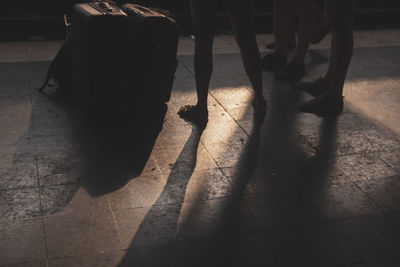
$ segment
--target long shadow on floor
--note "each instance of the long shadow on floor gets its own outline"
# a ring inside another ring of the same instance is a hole
[[[231,178],[233,189],[232,195],[221,201],[217,216],[211,219],[218,222],[203,226],[213,237],[197,242],[188,241],[186,229],[170,233],[170,237],[163,241],[164,233],[161,234],[156,247],[149,248],[142,254],[136,254],[134,250],[128,251],[119,266],[130,266],[134,264],[144,264],[156,266],[242,266],[250,261],[245,258],[244,245],[248,240],[239,238],[241,234],[273,229],[289,225],[297,225],[314,218],[316,212],[304,212],[309,208],[303,199],[307,194],[304,167],[312,162],[319,166],[319,174],[324,177],[329,168],[322,160],[311,160],[303,150],[306,145],[304,140],[298,139],[295,127],[296,123],[297,108],[300,98],[300,92],[289,90],[281,83],[277,82],[272,85],[270,100],[270,108],[263,124],[255,120],[249,134],[251,138],[242,149],[240,159]],[[131,243],[129,248],[133,249],[141,243],[140,239],[149,231],[159,231],[159,227],[151,228],[155,220],[160,219],[160,211],[156,201],[142,222]],[[205,212],[200,200],[191,204],[191,209],[185,212],[185,221],[192,221],[191,225],[205,223],[199,215]],[[193,157],[192,166],[179,187],[180,203],[184,200],[185,191],[197,158]],[[320,138],[328,143],[334,142],[334,121],[327,121],[329,135]],[[161,222],[175,229],[179,229],[178,221],[179,211],[173,220],[164,218]],[[172,173],[163,192],[171,191],[169,184],[176,184]],[[257,201],[258,210],[247,209],[249,201]],[[283,257],[287,251],[277,246],[273,251]],[[180,155],[187,155],[187,149],[192,149],[194,156],[197,150],[186,145]],[[250,221],[254,220],[254,213],[262,220],[257,223],[250,225]],[[323,153],[328,153],[332,146],[325,144],[322,149]],[[171,241],[183,241],[174,243],[175,249],[167,248]],[[192,143],[193,132],[187,143]],[[264,252],[265,257],[271,256],[270,252]],[[171,238],[171,234],[176,234],[176,238]],[[260,263],[249,260],[255,264]],[[247,245],[252,248],[252,243]]]
[[[185,198],[186,188],[196,166],[197,158],[197,152],[201,135],[204,130],[193,126],[191,134],[171,170],[163,190],[158,198],[146,214],[136,232],[134,237],[127,249],[133,249],[139,247],[156,245],[162,247],[173,245],[177,241],[185,239],[190,235],[190,231],[186,225],[182,224],[181,211],[182,206],[171,205],[171,206],[162,205],[165,195],[175,192],[174,196],[179,203],[183,203]],[[143,258],[138,260],[132,258],[131,254],[126,254],[119,264],[119,266],[132,266],[132,264],[142,264],[147,265]],[[183,159],[187,164],[182,172],[182,166],[180,166]],[[155,236],[155,240],[151,240],[149,245],[149,236]],[[180,169],[179,173],[175,172]],[[159,233],[156,235],[153,233]]]

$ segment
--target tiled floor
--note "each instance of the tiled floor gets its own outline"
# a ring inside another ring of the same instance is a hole
[[[297,91],[293,85],[275,80],[270,73],[264,73],[264,90],[269,102],[268,113],[262,125],[254,123],[251,105],[252,92],[232,36],[219,36],[215,43],[214,71],[209,98],[210,121],[203,132],[180,119],[175,112],[181,105],[194,103],[196,95],[193,74],[193,41],[189,38],[180,39],[179,63],[172,95],[160,134],[143,122],[135,131],[115,131],[105,134],[92,128],[72,106],[45,98],[34,90],[42,81],[50,61],[61,42],[0,43],[0,266],[308,266],[400,266],[400,30],[373,32],[356,32],[356,48],[345,88],[345,112],[336,119],[322,119],[312,115],[300,114],[295,110],[301,101],[310,97]],[[307,80],[323,75],[328,59],[328,39],[311,49],[307,57]],[[258,39],[263,53],[265,43],[273,38],[269,35],[259,35]]]

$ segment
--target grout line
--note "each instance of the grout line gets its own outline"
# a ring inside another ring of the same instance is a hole
[[[36,169],[38,183],[38,187],[39,201],[41,218],[43,230],[44,243],[45,247],[46,262],[46,266],[48,266],[49,257],[48,254],[48,250],[47,239],[45,222],[44,220],[43,207],[41,195],[40,177],[39,172],[38,163],[36,158],[35,157]]]
[[[46,266],[48,266],[49,262],[48,249],[47,238],[45,220],[44,222],[43,205],[41,195],[40,175],[39,171],[39,167],[37,155],[37,148],[33,141],[34,136],[32,136],[31,142],[33,142],[33,147],[35,164],[36,168],[37,184],[39,199],[40,214],[42,223],[43,230],[43,234],[45,250],[46,262]],[[33,96],[31,82],[30,80],[29,85],[29,93],[31,108],[31,126],[34,133],[35,129],[35,123],[33,118],[34,118],[32,113],[33,109]]]

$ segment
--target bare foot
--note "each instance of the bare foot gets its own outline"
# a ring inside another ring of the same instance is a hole
[[[186,105],[182,107],[181,107],[178,113],[179,116],[187,121],[194,123],[201,127],[205,127],[208,121],[208,111],[200,108],[196,105]]]

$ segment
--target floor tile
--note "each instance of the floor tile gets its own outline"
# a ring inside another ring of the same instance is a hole
[[[106,195],[106,197],[110,203],[111,207],[114,211],[123,209],[134,208],[139,208],[153,205],[154,204],[162,205],[167,204],[176,204],[176,200],[174,196],[171,191],[167,187],[164,180],[161,175],[152,175],[154,176],[147,175],[143,175],[133,179],[129,182],[125,186],[118,190],[110,193]]]
[[[236,243],[237,248],[234,251],[238,253],[232,253],[232,257],[236,257],[236,261],[243,262],[243,266],[338,266],[359,263],[360,259],[350,250],[334,230],[323,225],[313,225],[313,226],[289,228],[287,229],[278,229],[273,231],[259,232],[237,238]]]
[[[106,253],[90,254],[72,257],[63,257],[51,259],[50,258],[48,266],[65,266],[78,267],[82,266],[93,267],[97,266],[102,267],[113,266],[117,266],[124,253],[122,252],[118,252],[114,253]]]
[[[387,217],[364,217],[340,221],[332,222],[332,224],[340,233],[350,248],[354,250],[361,258],[364,261],[369,262],[389,258],[398,257],[399,253],[399,244],[400,224],[398,218],[394,219]]]
[[[164,177],[168,177],[171,173],[182,172],[187,173],[191,173],[196,170],[203,170],[212,169],[217,167],[213,159],[208,152],[202,145],[194,146],[191,140],[188,140],[184,147],[175,148],[171,149],[167,148],[163,149],[158,149],[153,151],[153,155]]]
[[[47,259],[46,258],[45,243],[43,224],[41,219],[36,219],[32,220],[28,220],[14,222],[0,223],[1,230],[0,233],[0,265],[16,264],[25,262],[32,263]]]
[[[9,190],[0,190],[0,222],[10,222],[29,219],[38,218],[41,216],[40,205],[39,189],[36,187],[32,188]]]
[[[180,240],[191,239],[191,233],[190,231],[182,220],[180,210],[180,206],[176,204],[170,205],[156,205],[140,208],[119,210],[115,211],[115,215],[123,248],[135,248],[153,246],[169,246]]]
[[[362,191],[364,191],[366,195],[386,211],[400,211],[400,176],[395,176],[393,177],[382,177],[382,178],[369,181],[365,181],[358,183],[358,184]]]
[[[1,157],[0,166],[0,178],[1,182],[0,186],[0,190],[13,189],[38,186],[37,168],[35,159],[33,155],[19,154],[15,154],[10,157]]]
[[[182,210],[185,219],[188,223],[194,234],[198,238],[205,238],[226,235],[232,235],[235,233],[240,233],[252,231],[259,229],[259,224],[255,216],[250,211],[243,200],[232,197],[225,198],[214,199],[198,202],[194,202],[184,203]]]
[[[165,186],[164,190],[169,191],[179,203],[205,200],[229,196],[234,193],[230,183],[219,169],[211,169],[209,170],[203,170],[195,171],[190,174],[183,172],[171,173],[167,179],[167,183]]]
[[[56,185],[44,186],[40,188],[41,204],[43,216],[48,217],[77,216],[75,217],[87,217],[96,216],[100,214],[111,215],[111,210],[109,204],[103,196],[91,195],[92,189],[88,189],[89,185],[83,184],[74,184],[72,185]]]
[[[64,257],[81,256],[79,255],[102,253],[111,253],[122,250],[121,249],[118,231],[113,218],[112,214],[96,213],[92,213],[91,216],[61,216],[45,218],[44,220],[46,232],[47,250],[49,259]]]
[[[38,166],[39,180],[41,185],[73,184],[79,182],[81,183],[90,181],[94,179],[97,174],[89,159],[81,158],[80,160],[78,156],[71,158],[71,155],[65,155],[63,156],[41,156],[37,157]]]
[[[268,192],[255,194],[251,194],[245,197],[247,205],[251,211],[257,218],[261,225],[265,229],[298,225],[308,225],[323,222],[325,219],[317,209],[297,196],[281,194],[283,192],[275,191],[273,189]]]
[[[358,154],[347,158],[349,163],[354,171],[353,171],[349,177],[353,181],[361,181],[378,179],[383,177],[387,177],[396,175],[396,173],[390,166],[380,159],[379,154],[372,154],[367,155],[363,154]]]
[[[314,199],[316,205],[320,210],[329,220],[333,220],[343,218],[357,217],[361,216],[370,215],[383,214],[383,210],[381,209],[372,201],[357,187],[354,185],[349,184],[345,185],[332,185],[324,189],[320,192],[319,196]]]

